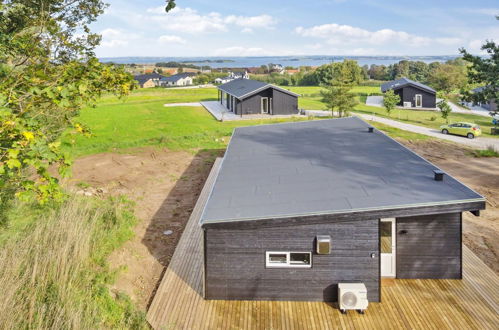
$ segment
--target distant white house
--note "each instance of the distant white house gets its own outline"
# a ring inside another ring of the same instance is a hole
[[[193,79],[194,73],[178,73],[180,74],[176,74],[169,77],[164,77],[160,79],[159,84],[161,87],[182,86],[186,86],[193,85]]]
[[[286,73],[285,72],[285,71],[284,67],[280,64],[273,64],[271,68],[270,67],[271,72],[276,72],[282,74]]]
[[[228,76],[221,78],[219,78],[215,79],[215,83],[218,84],[223,84],[227,83],[236,79],[249,79],[249,75],[247,71],[243,72],[245,73],[239,72],[240,73],[229,72]]]

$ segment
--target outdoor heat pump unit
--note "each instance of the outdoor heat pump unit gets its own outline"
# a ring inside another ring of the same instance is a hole
[[[412,107],[412,103],[410,102],[404,102],[403,105],[405,108],[411,108]]]
[[[330,254],[331,252],[331,237],[328,235],[318,235],[316,238],[316,253],[321,255]]]
[[[366,286],[362,283],[339,283],[338,286],[338,298],[339,306],[341,313],[345,314],[347,310],[356,310],[363,315],[368,306],[367,291]]]

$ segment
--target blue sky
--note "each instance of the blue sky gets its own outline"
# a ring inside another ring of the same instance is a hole
[[[480,53],[480,46],[485,39],[499,41],[499,22],[493,16],[499,14],[499,1],[425,0],[412,1],[400,0],[310,0],[306,1],[292,0],[178,0],[177,8],[171,13],[164,13],[164,0],[107,0],[110,6],[93,26],[93,31],[103,34],[103,41],[96,54],[101,57],[136,56],[260,56],[297,55],[454,55],[463,46],[475,53]]]

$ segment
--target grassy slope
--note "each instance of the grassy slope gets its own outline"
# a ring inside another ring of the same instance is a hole
[[[135,222],[130,203],[122,199],[101,200],[93,198],[74,197],[61,205],[43,208],[19,202],[8,213],[8,226],[0,229],[0,289],[2,293],[2,300],[0,304],[0,329],[86,329],[119,328],[147,329],[144,313],[138,311],[126,295],[112,295],[107,287],[114,281],[114,273],[110,270],[106,261],[110,253],[132,237]],[[21,218],[21,225],[9,225],[18,223]]]

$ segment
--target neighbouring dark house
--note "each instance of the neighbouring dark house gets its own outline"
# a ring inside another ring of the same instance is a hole
[[[381,301],[381,277],[405,279],[462,279],[462,212],[469,211],[476,215],[485,208],[485,199],[480,195],[402,145],[356,117],[324,120],[236,128],[200,219],[203,232],[204,258],[204,299],[336,301],[338,284],[344,282],[361,282],[366,284],[369,302]],[[317,247],[318,240],[331,248]]]
[[[413,108],[429,108],[433,109],[436,108],[436,91],[430,87],[404,77],[400,79],[392,81],[382,84],[381,91],[384,93],[389,90],[393,90],[395,94],[400,95],[400,102],[398,105],[402,107]]]
[[[497,100],[491,99],[484,103],[475,104],[487,110],[492,111],[498,111]],[[478,93],[483,91],[486,87],[487,86],[481,86],[483,87],[479,87],[472,90],[473,93]]]
[[[159,86],[159,83],[160,79],[164,78],[164,76],[157,73],[153,73],[149,74],[145,74],[139,75],[134,76],[134,80],[138,82],[140,88],[150,88]]]
[[[238,115],[258,114],[281,115],[290,115],[299,113],[298,104],[298,99],[299,95],[290,91],[271,84],[259,81],[247,79],[235,79],[218,87],[218,100],[224,107]]]

